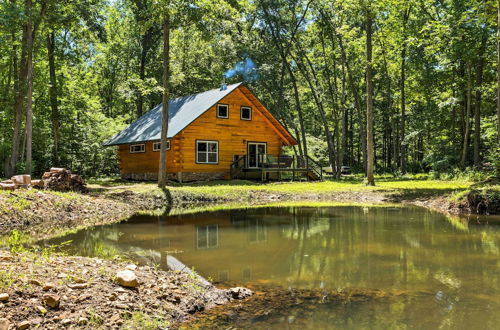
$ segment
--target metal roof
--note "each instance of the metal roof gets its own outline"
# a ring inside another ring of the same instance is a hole
[[[241,82],[236,84],[228,85],[226,89],[219,88],[200,93],[169,100],[169,115],[168,132],[167,137],[172,138],[219,101],[241,85]],[[104,144],[104,146],[109,146],[139,142],[159,140],[161,135],[162,111],[162,105],[160,104],[142,116],[123,130],[117,134]]]

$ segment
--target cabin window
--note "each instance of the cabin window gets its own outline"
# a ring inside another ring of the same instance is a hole
[[[153,151],[160,151],[161,149],[161,142],[157,142],[153,143]],[[171,147],[170,140],[167,140],[166,145],[166,150],[170,150]]]
[[[251,120],[252,118],[252,111],[251,107],[241,107],[241,119],[244,120]]]
[[[228,118],[229,113],[229,109],[228,105],[222,104],[218,104],[217,107],[217,117],[220,118]]]
[[[218,227],[217,223],[212,225],[202,226],[197,226],[197,249],[205,249],[214,248],[218,247]]]
[[[196,141],[196,162],[202,164],[218,164],[218,141]]]
[[[144,153],[145,151],[145,144],[133,144],[135,145],[130,145],[130,153]]]

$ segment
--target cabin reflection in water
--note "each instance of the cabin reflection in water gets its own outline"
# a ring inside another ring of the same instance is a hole
[[[289,277],[297,265],[299,249],[304,238],[305,227],[309,227],[309,220],[318,214],[318,209],[264,208],[260,209],[220,211],[174,216],[157,216],[137,215],[125,222],[100,227],[96,230],[81,231],[73,235],[66,236],[65,240],[72,240],[71,249],[75,249],[79,254],[98,256],[107,250],[110,255],[118,252],[129,256],[135,260],[159,263],[162,269],[167,269],[166,259],[167,255],[172,255],[187,266],[196,270],[199,274],[216,282],[239,282],[256,281],[262,283]],[[51,244],[60,244],[52,240]]]
[[[290,211],[285,211],[280,215],[274,210],[271,216],[265,209],[249,212],[240,210],[188,215],[159,217],[158,226],[160,240],[158,248],[161,254],[162,267],[166,267],[165,262],[167,253],[173,255],[189,267],[194,267],[197,272],[218,282],[244,282],[252,280],[262,280],[274,277],[282,278],[287,276],[290,269],[288,265],[292,256],[298,245],[298,241],[293,239],[284,239],[287,230],[268,230],[268,226],[289,223]],[[122,235],[120,239],[127,239]]]

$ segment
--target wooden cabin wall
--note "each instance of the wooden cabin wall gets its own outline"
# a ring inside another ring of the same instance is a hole
[[[181,145],[182,152],[180,163],[180,171],[185,172],[229,172],[230,166],[232,164],[234,155],[247,155],[247,142],[267,142],[267,153],[275,156],[279,156],[283,142],[269,122],[243,94],[238,88],[220,101],[219,103],[229,105],[229,115],[227,119],[216,117],[216,106],[212,107],[188,126],[178,135]],[[214,140],[219,142],[219,164],[196,164],[196,140]],[[252,109],[252,120],[249,121],[240,119],[240,106],[250,106]]]
[[[159,151],[153,151],[153,142],[145,142],[145,153],[130,153],[130,144],[119,146],[118,150],[120,162],[120,171],[122,175],[134,173],[158,173],[160,153]],[[167,150],[167,167],[169,172],[179,172],[180,166],[179,160],[180,144],[178,138],[170,139],[171,146],[170,150]]]
[[[247,142],[267,142],[267,153],[276,156],[280,154],[283,143],[275,128],[265,116],[261,114],[257,107],[237,88],[218,103],[229,105],[229,115],[227,119],[216,117],[216,104],[189,125],[175,137],[171,141],[171,148],[167,153],[167,172],[172,173],[218,173],[220,177],[228,178],[231,165],[235,155],[247,155]],[[137,176],[138,179],[153,179],[159,168],[160,152],[153,152],[153,142],[147,142],[145,153],[129,153],[130,144],[119,146],[118,150],[122,177],[131,178],[130,174],[149,174],[145,177]],[[219,164],[196,164],[196,140],[210,140],[219,142]],[[250,106],[252,110],[252,120],[240,120],[240,106]]]

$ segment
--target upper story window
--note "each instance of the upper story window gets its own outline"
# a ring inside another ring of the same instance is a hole
[[[242,120],[251,120],[252,118],[252,111],[251,107],[242,106],[241,109],[241,116],[240,116]]]
[[[205,164],[218,164],[218,141],[205,141],[197,140],[196,143],[196,163]]]
[[[160,151],[161,149],[161,142],[157,142],[153,143],[153,151]],[[167,140],[166,143],[166,150],[170,150],[171,146],[170,140]]]
[[[144,153],[145,151],[145,144],[133,144],[135,145],[130,145],[130,153]]]
[[[217,104],[217,117],[220,118],[228,118],[229,114],[229,106],[225,104]]]

